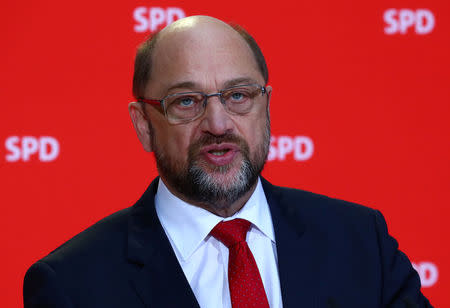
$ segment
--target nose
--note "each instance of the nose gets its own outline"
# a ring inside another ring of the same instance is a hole
[[[234,125],[232,120],[230,116],[226,110],[225,111],[225,106],[221,102],[219,96],[215,95],[207,97],[207,100],[204,113],[201,122],[201,127],[202,131],[212,134],[216,136],[220,136],[233,131]]]

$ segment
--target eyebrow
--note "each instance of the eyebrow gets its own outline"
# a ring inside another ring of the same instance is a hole
[[[243,77],[239,78],[236,78],[228,81],[224,83],[224,88],[228,88],[234,86],[244,84],[258,84],[258,83],[255,79],[248,77]]]
[[[180,88],[191,88],[189,89],[197,88],[198,86],[198,84],[194,82],[190,81],[183,81],[185,82],[180,82],[176,83],[168,88],[166,91],[169,92],[172,90]]]
[[[238,85],[243,84],[258,84],[258,83],[255,79],[248,77],[239,77],[241,78],[236,78],[226,81],[223,86],[222,89],[224,89]],[[184,82],[179,82],[172,85],[166,90],[168,94],[171,90],[182,88],[193,89],[200,89],[201,87],[198,83],[191,81],[182,81]]]

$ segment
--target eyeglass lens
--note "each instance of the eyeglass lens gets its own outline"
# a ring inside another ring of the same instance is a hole
[[[230,88],[223,90],[215,95],[206,95],[200,92],[190,92],[174,94],[167,97],[164,101],[166,107],[166,111],[169,121],[176,122],[183,122],[191,120],[201,115],[205,110],[207,98],[211,96],[219,96],[220,100],[227,111],[233,114],[243,114],[247,113],[251,110],[255,99],[262,91],[262,87],[255,85],[244,85]]]

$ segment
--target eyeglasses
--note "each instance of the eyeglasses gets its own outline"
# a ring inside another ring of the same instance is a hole
[[[169,123],[176,124],[186,123],[194,120],[202,116],[205,111],[208,99],[209,97],[217,96],[227,112],[231,114],[242,115],[251,111],[255,101],[260,95],[263,96],[267,92],[265,87],[257,84],[247,84],[234,86],[220,91],[218,93],[206,94],[202,92],[187,92],[171,94],[160,100],[154,99],[139,99],[138,102],[161,106]]]

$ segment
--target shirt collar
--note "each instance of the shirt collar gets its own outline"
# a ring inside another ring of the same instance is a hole
[[[157,214],[160,221],[182,259],[185,261],[191,256],[204,240],[217,223],[224,220],[231,220],[237,218],[245,219],[249,221],[274,243],[275,241],[273,226],[269,208],[260,180],[258,179],[257,186],[249,199],[242,209],[232,216],[225,219],[199,207],[188,204],[171,193],[160,178],[157,193],[155,197],[155,205]]]

